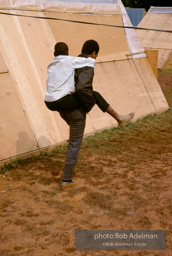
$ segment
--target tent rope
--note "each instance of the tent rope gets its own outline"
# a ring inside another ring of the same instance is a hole
[[[83,21],[71,20],[58,18],[48,17],[44,17],[28,15],[17,14],[4,12],[0,12],[1,15],[5,15],[21,17],[32,18],[38,19],[51,20],[62,21],[76,23],[84,24],[89,25],[104,26],[120,28],[131,29],[142,30],[155,31],[159,32],[172,33],[172,30],[165,30],[149,28],[144,28],[132,26],[124,26],[114,25],[98,23],[89,22]]]

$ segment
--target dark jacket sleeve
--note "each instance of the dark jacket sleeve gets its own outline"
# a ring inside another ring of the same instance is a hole
[[[82,67],[84,68],[76,69],[75,72],[75,80],[76,92],[85,107],[86,111],[89,112],[95,104],[96,102],[94,97],[92,93],[93,89],[92,85],[94,74],[94,68],[90,67]]]

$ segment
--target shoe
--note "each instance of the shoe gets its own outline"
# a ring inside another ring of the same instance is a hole
[[[75,184],[74,185],[74,180],[70,180],[72,181],[62,181],[60,185],[60,187],[62,190],[70,188],[74,186]]]

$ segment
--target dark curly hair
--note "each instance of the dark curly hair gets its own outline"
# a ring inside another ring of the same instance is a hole
[[[83,54],[87,54],[89,55],[93,53],[94,51],[97,55],[99,51],[99,46],[97,42],[96,41],[91,39],[92,40],[87,40],[84,44],[81,51]]]
[[[55,44],[54,49],[54,55],[55,57],[59,55],[68,55],[68,47],[66,43],[62,42],[59,42]]]

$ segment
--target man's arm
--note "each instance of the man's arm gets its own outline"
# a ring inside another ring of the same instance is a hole
[[[89,112],[95,104],[96,102],[94,97],[92,93],[93,89],[92,85],[94,74],[94,68],[90,67],[87,66],[87,67],[80,68],[75,70],[75,82],[76,92],[85,107],[86,111]]]

